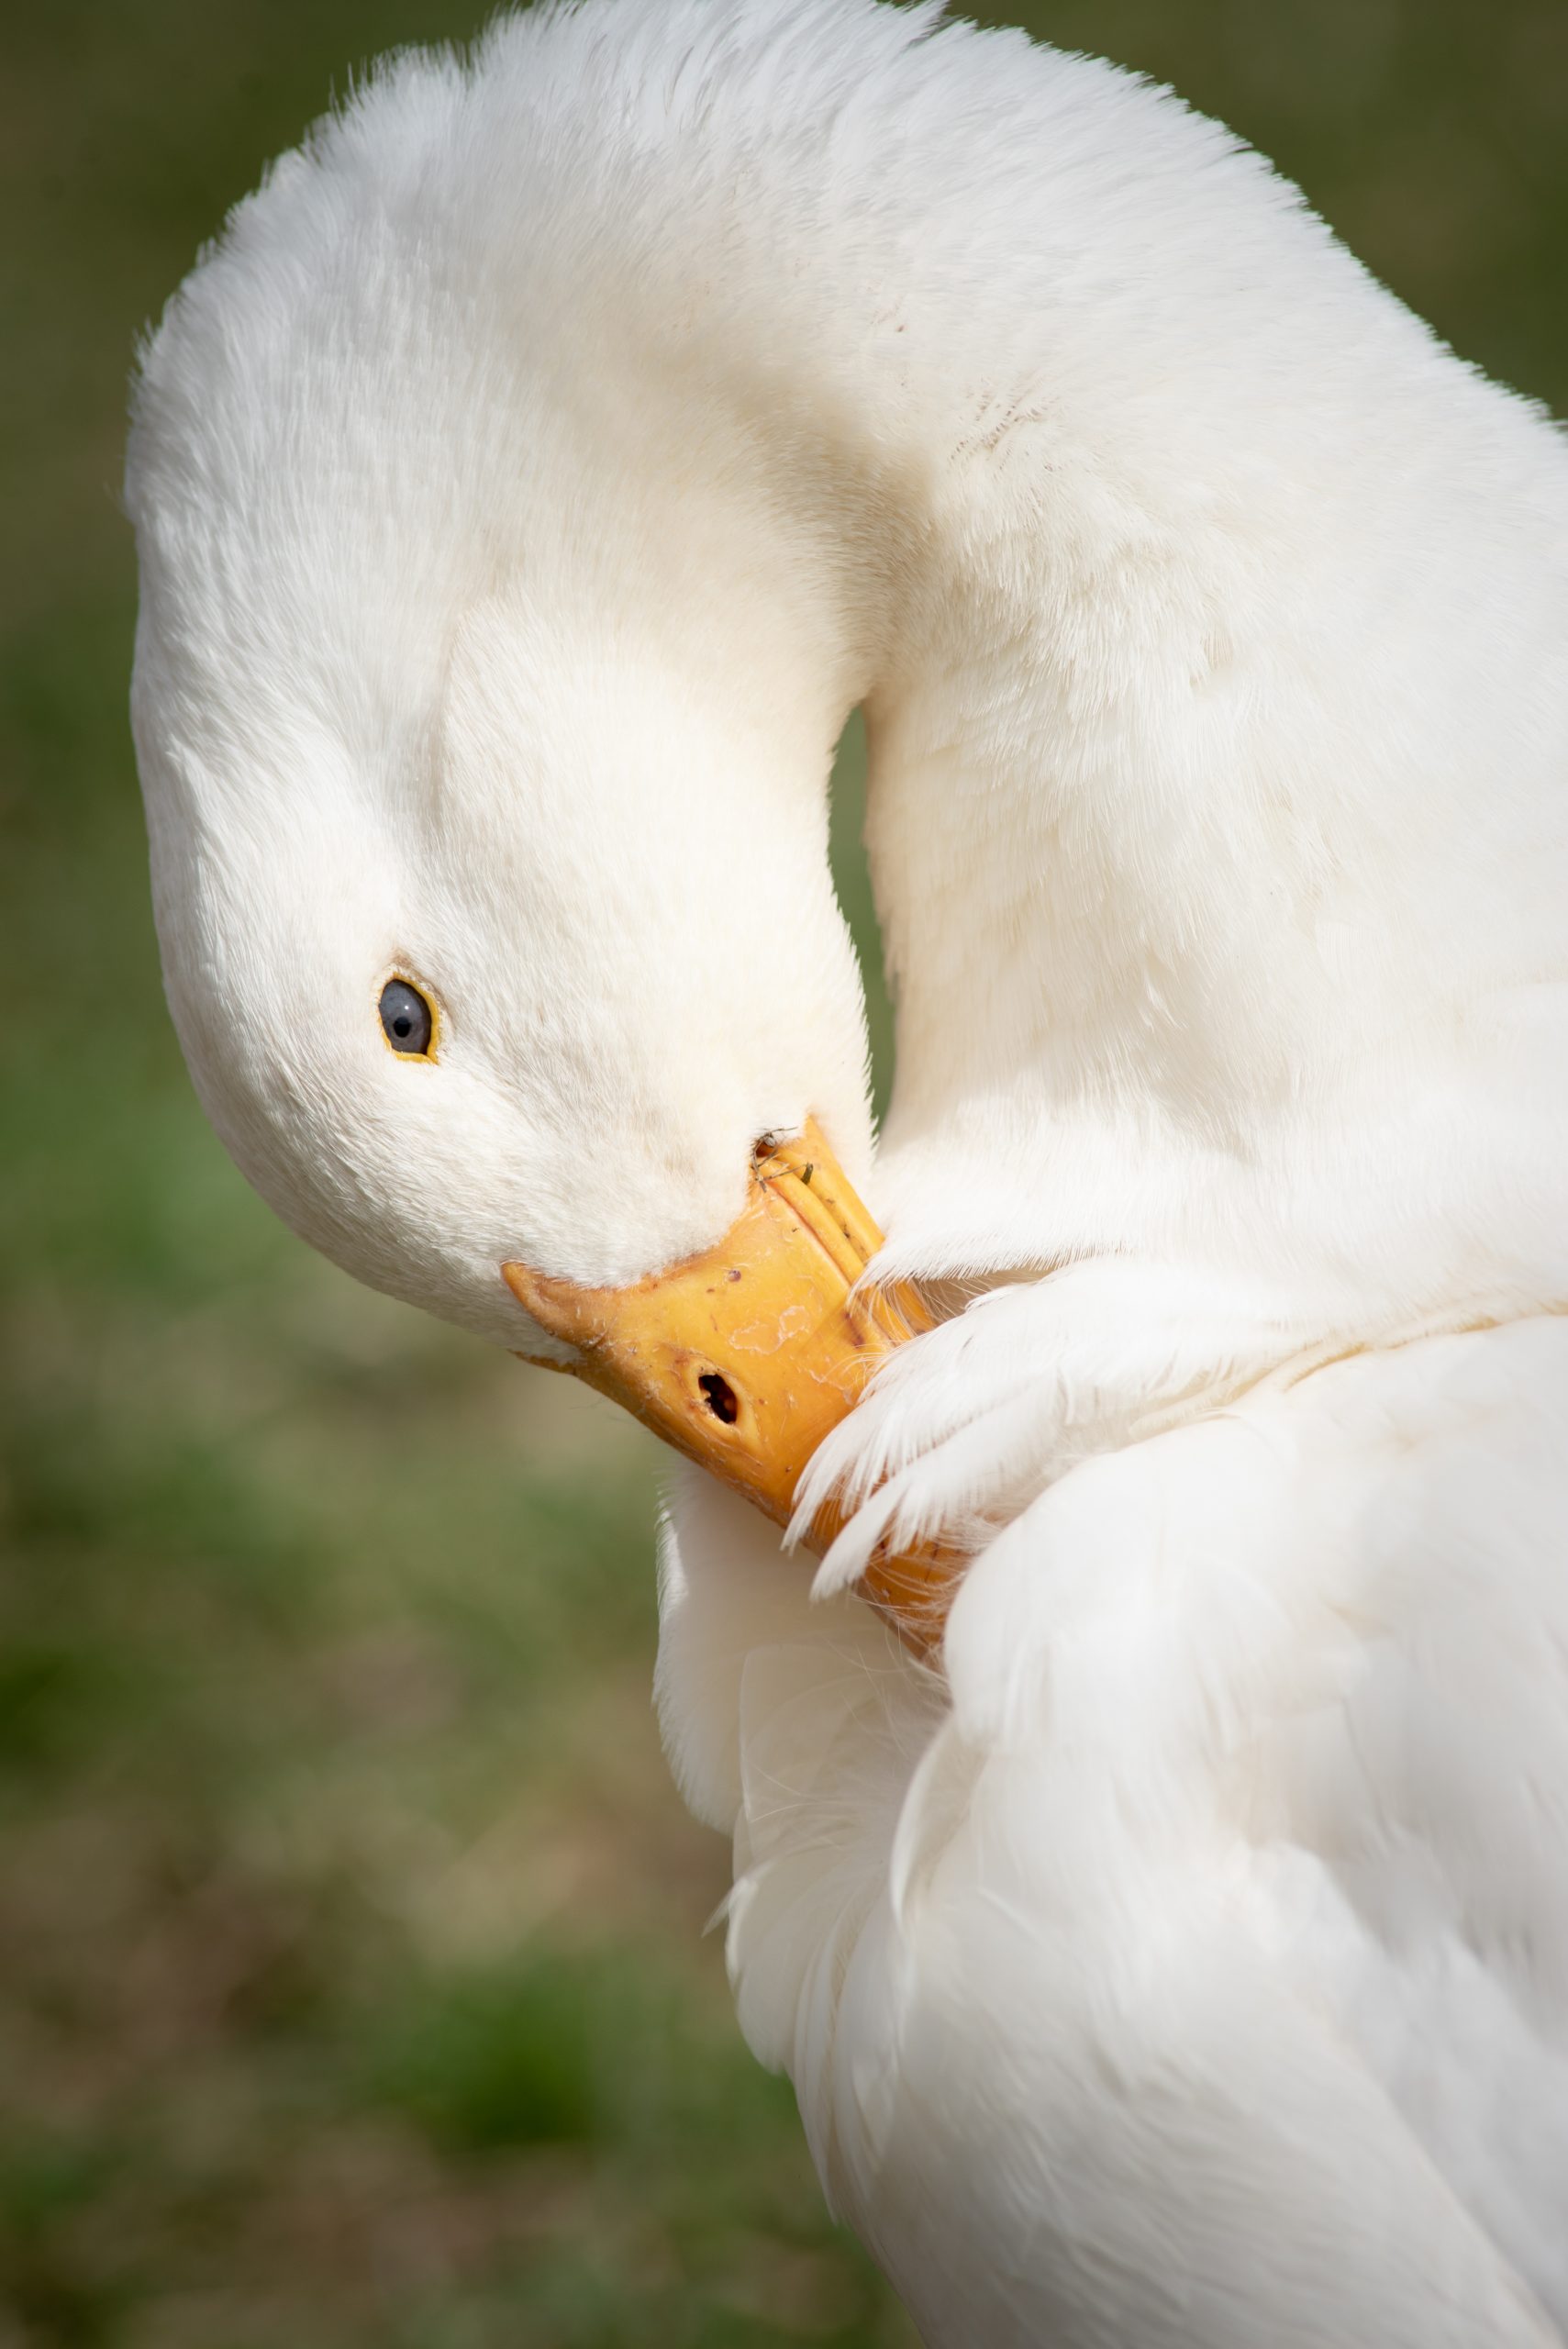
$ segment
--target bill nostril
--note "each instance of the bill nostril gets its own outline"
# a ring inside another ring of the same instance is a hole
[[[739,1417],[740,1408],[739,1400],[732,1386],[721,1374],[711,1372],[699,1375],[696,1383],[710,1413],[727,1426],[735,1424]]]

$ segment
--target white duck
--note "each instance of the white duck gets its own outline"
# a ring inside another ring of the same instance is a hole
[[[737,1839],[730,1961],[752,2044],[792,2073],[823,2178],[935,2343],[1182,2349],[1561,2343],[1568,2314],[1568,451],[1541,414],[1467,370],[1364,273],[1265,164],[1167,95],[1101,64],[861,0],[591,0],[502,22],[473,57],[406,56],[275,169],[179,294],[146,354],[128,473],[144,579],[134,705],[170,998],[202,1098],[242,1168],[295,1228],[363,1277],[514,1349],[571,1363],[573,1299],[629,1285],[657,1328],[666,1267],[729,1242],[757,1137],[822,1130],[890,1234],[876,1270],[987,1293],[900,1349],[815,1458],[802,1514],[862,1503],[816,1579],[742,1499],[692,1474],[668,1538],[659,1686],[671,1756],[690,1801]],[[899,1004],[897,1093],[873,1166],[857,977],[826,869],[830,747],[857,703],[872,741],[870,852]],[[927,1560],[971,1549],[940,1655],[925,1662],[846,1586],[890,1542]]]

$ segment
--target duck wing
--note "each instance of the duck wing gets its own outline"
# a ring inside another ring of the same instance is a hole
[[[945,1687],[837,1599],[809,1609],[795,1585],[775,1579],[767,1636],[709,1641],[728,1661],[707,1686],[733,1736],[709,1811],[733,1807],[739,1860],[729,1941],[744,2024],[760,2053],[791,2070],[828,2190],[883,2261],[932,2343],[1235,2345],[1560,2343],[1568,2309],[1568,1321],[1550,1318],[1358,1356],[1073,1470],[1028,1508],[973,1566],[950,1626]],[[724,1509],[677,1535],[667,1681],[725,1560],[737,1609],[736,1545],[756,1538]],[[791,1572],[758,1549],[749,1572]]]

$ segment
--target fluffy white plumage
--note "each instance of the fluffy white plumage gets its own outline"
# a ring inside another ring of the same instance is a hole
[[[513,1346],[528,1328],[498,1276],[508,1256],[586,1281],[628,1279],[717,1239],[736,1210],[751,1136],[817,1115],[889,1229],[885,1267],[991,1291],[895,1358],[808,1474],[863,1502],[809,1594],[772,1532],[717,1488],[683,1485],[666,1542],[660,1705],[687,1798],[737,1839],[729,1950],[746,2032],[793,2076],[827,2189],[888,2268],[932,2343],[1166,2349],[1550,2343],[1568,2330],[1568,451],[1543,416],[1467,370],[1366,275],[1265,165],[1168,96],[1100,64],[855,0],[595,0],[501,23],[473,60],[402,59],[272,173],[182,291],[147,352],[128,476],[144,577],[134,706],[170,997],[202,1097],[241,1165],[292,1223],[363,1276]],[[868,712],[873,869],[899,1001],[898,1091],[873,1165],[855,972],[826,874],[824,793],[832,741],[856,702]],[[902,1535],[957,1525],[982,1549],[953,1609],[941,1678],[905,1656],[842,1586],[890,1517]],[[440,1060],[411,1067],[384,1051],[374,1002],[389,971],[417,974],[441,1008]]]

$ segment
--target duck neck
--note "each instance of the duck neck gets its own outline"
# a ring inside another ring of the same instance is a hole
[[[853,18],[852,39],[884,44],[883,74],[823,96],[803,63],[764,134],[725,144],[723,108],[662,126],[614,330],[637,346],[639,413],[624,438],[648,525],[638,544],[695,661],[706,645],[764,688],[820,791],[826,739],[863,701],[871,759],[868,845],[898,1014],[898,1081],[884,1148],[884,1201],[919,1269],[1176,1241],[1278,1250],[1284,1218],[1305,1246],[1382,1247],[1400,1212],[1367,1169],[1430,1148],[1429,1063],[1453,1053],[1455,1003],[1486,998],[1555,944],[1551,893],[1518,886],[1520,836],[1568,709],[1565,588],[1546,579],[1548,532],[1568,521],[1568,466],[1541,421],[1454,362],[1257,160],[1172,99],[1103,66],[954,28],[916,44],[903,17]],[[1308,1130],[1321,1191],[1307,1201],[1292,1175]],[[1496,817],[1498,737],[1507,737],[1510,814]],[[1352,1244],[1342,1208],[1347,1184],[1363,1197]]]

